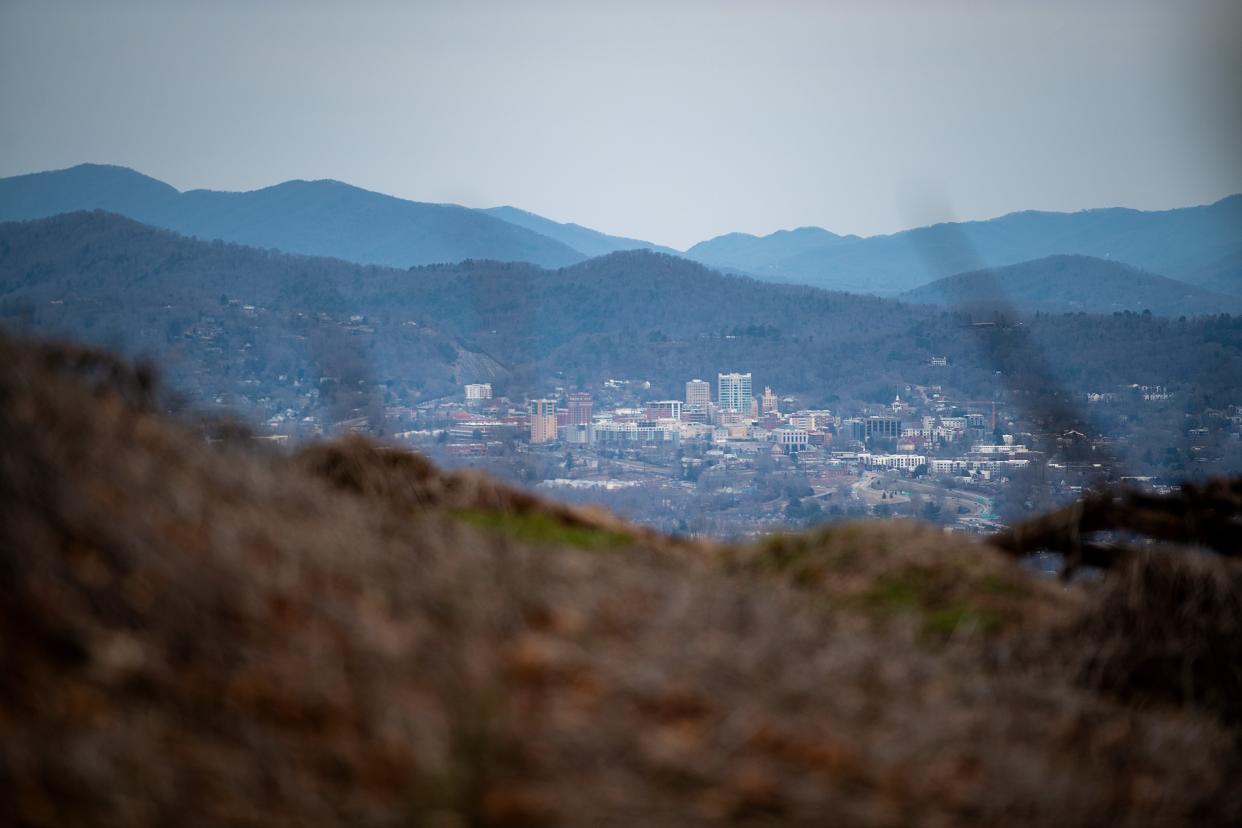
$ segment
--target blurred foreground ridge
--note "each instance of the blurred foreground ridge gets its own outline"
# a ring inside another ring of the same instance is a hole
[[[594,511],[555,505],[469,472],[443,473],[421,458],[356,438],[312,447],[292,456],[272,452],[244,434],[166,416],[151,375],[96,351],[0,339],[0,718],[0,819],[7,824],[688,825],[1208,825],[1242,821],[1242,572],[1235,557],[1145,545],[1111,557],[1104,577],[1066,586],[1027,570],[997,548],[905,522],[847,524],[741,547],[668,538]],[[1106,553],[1079,544],[1083,509],[996,540],[1012,552],[1065,542],[1089,564]],[[1114,519],[1119,500],[1087,504],[1088,528],[1147,529]],[[1237,519],[1217,516],[1207,546],[1236,540]],[[1213,504],[1236,497],[1237,485],[1220,484]],[[1154,531],[1165,542],[1197,537]]]

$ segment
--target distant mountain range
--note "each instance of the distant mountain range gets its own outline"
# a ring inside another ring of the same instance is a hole
[[[1088,210],[1074,213],[1020,212],[985,221],[939,224],[879,237],[841,237],[813,227],[761,237],[731,234],[691,247],[686,256],[711,265],[731,262],[759,278],[807,284],[834,289],[890,295],[954,274],[1013,264],[1059,254],[1086,255],[1119,262],[1215,291],[1242,295],[1242,194],[1206,206],[1151,212],[1117,208]]]
[[[1153,212],[1111,208],[1068,213],[1020,212],[985,221],[939,224],[878,237],[842,236],[811,226],[761,236],[733,233],[696,244],[682,253],[641,240],[608,235],[574,223],[561,223],[509,206],[481,209],[404,200],[333,181],[291,181],[251,192],[181,191],[127,168],[87,164],[68,169],[0,179],[0,220],[30,220],[78,210],[101,209],[184,234],[301,254],[329,256],[359,263],[404,267],[478,259],[527,262],[554,269],[622,250],[645,249],[680,255],[725,272],[745,273],[767,281],[788,282],[851,292],[893,296],[948,276],[1062,255],[1089,256],[1116,262],[1218,293],[1242,296],[1242,194],[1228,197],[1211,205]],[[1130,307],[1128,296],[1101,297],[1090,299],[1091,306]]]
[[[946,305],[983,311],[999,304],[1009,305],[1020,311],[1109,313],[1119,311],[1150,312],[1170,316],[1242,312],[1242,297],[1222,294],[1140,270],[1118,262],[1080,255],[1057,255],[1004,267],[960,274],[940,279],[903,294],[901,298],[917,303]]]
[[[459,206],[413,202],[371,192],[335,181],[291,181],[255,191],[238,193],[195,190],[182,193],[169,185],[122,167],[83,165],[69,169],[0,180],[0,220],[31,219],[84,209],[102,209],[181,234],[303,254],[331,256],[361,263],[403,266],[479,258],[527,261],[556,268],[588,257],[550,237],[482,212]]]
[[[511,206],[482,209],[483,212],[515,225],[551,238],[581,253],[584,257],[591,258],[625,250],[645,249],[668,254],[681,255],[678,251],[642,240],[613,236],[573,223],[560,223]]]
[[[179,191],[167,184],[124,167],[84,164],[69,169],[0,179],[0,221],[37,219],[71,211],[101,209],[181,234],[309,255],[329,256],[359,263],[404,267],[478,259],[528,262],[547,267],[560,267],[613,251],[640,248],[660,249],[648,242],[611,236],[573,224],[562,224],[509,206],[480,210],[457,205],[416,202],[372,192],[333,180],[291,181],[251,192]]]
[[[818,227],[802,227],[792,230],[783,230],[761,237],[743,233],[730,233],[694,245],[685,252],[686,257],[711,266],[740,269],[760,278],[780,275],[775,266],[785,259],[848,242],[860,240],[858,236],[840,236]]]

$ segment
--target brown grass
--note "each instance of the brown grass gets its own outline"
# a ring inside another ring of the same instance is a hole
[[[77,362],[54,359],[53,349],[0,342],[0,728],[0,819],[9,824],[687,825],[1180,825],[1227,824],[1241,817],[1236,689],[1237,641],[1237,568],[1217,559],[1164,555],[1092,587],[1051,584],[989,548],[908,523],[851,525],[738,549],[673,541],[597,513],[559,506],[469,474],[442,474],[424,460],[356,438],[286,457],[252,450],[244,440],[207,444],[197,427],[156,415],[110,381],[83,384]],[[633,539],[601,551],[572,541],[585,531]],[[467,514],[526,516],[479,522]]]

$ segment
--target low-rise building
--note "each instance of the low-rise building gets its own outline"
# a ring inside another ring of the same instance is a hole
[[[648,419],[653,420],[666,419],[678,421],[682,420],[683,403],[678,400],[665,400],[652,402],[647,404],[647,412]]]
[[[643,445],[676,445],[680,439],[679,432],[675,425],[666,425],[651,421],[626,422],[614,421],[596,422],[592,427],[593,443],[601,447],[633,447]]]
[[[778,445],[787,452],[797,452],[807,449],[809,442],[809,434],[805,428],[789,427],[779,427],[772,432],[773,438]]]
[[[909,454],[882,454],[860,453],[858,456],[859,464],[868,467],[891,468],[909,470],[913,470],[927,463],[927,457],[923,455]]]

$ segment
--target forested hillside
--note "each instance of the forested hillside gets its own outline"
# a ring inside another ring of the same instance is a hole
[[[687,250],[685,256],[710,266],[739,269],[761,278],[776,277],[778,281],[782,275],[780,262],[801,254],[859,241],[858,236],[840,236],[818,227],[804,227],[791,230],[781,230],[762,237],[744,233],[731,233],[698,243]]]
[[[343,342],[367,365],[367,375],[422,397],[447,393],[482,372],[502,390],[531,394],[555,385],[591,386],[611,377],[649,380],[656,395],[681,396],[684,380],[725,370],[752,371],[756,383],[807,395],[811,402],[847,398],[887,402],[908,383],[939,385],[980,400],[1002,389],[1044,384],[1047,369],[1073,394],[1130,383],[1169,385],[1220,405],[1232,403],[1242,382],[1242,319],[1226,315],[1187,319],[1152,318],[1139,314],[1038,314],[1028,319],[973,319],[968,315],[893,301],[725,276],[679,258],[648,252],[617,253],[556,271],[515,263],[476,262],[401,270],[279,254],[220,243],[195,241],[103,213],[78,213],[35,222],[0,225],[0,313],[8,320],[151,354],[187,377],[211,377],[223,371],[319,375],[318,343]],[[929,366],[931,355],[948,356],[948,367]]]
[[[1164,316],[1196,315],[1242,311],[1242,297],[1221,294],[1134,268],[1122,263],[1085,256],[1064,256],[1058,255],[1006,267],[960,274],[933,282],[903,294],[902,298],[914,302],[961,307],[1010,306],[1020,311],[1112,313],[1116,311],[1149,312]]]

